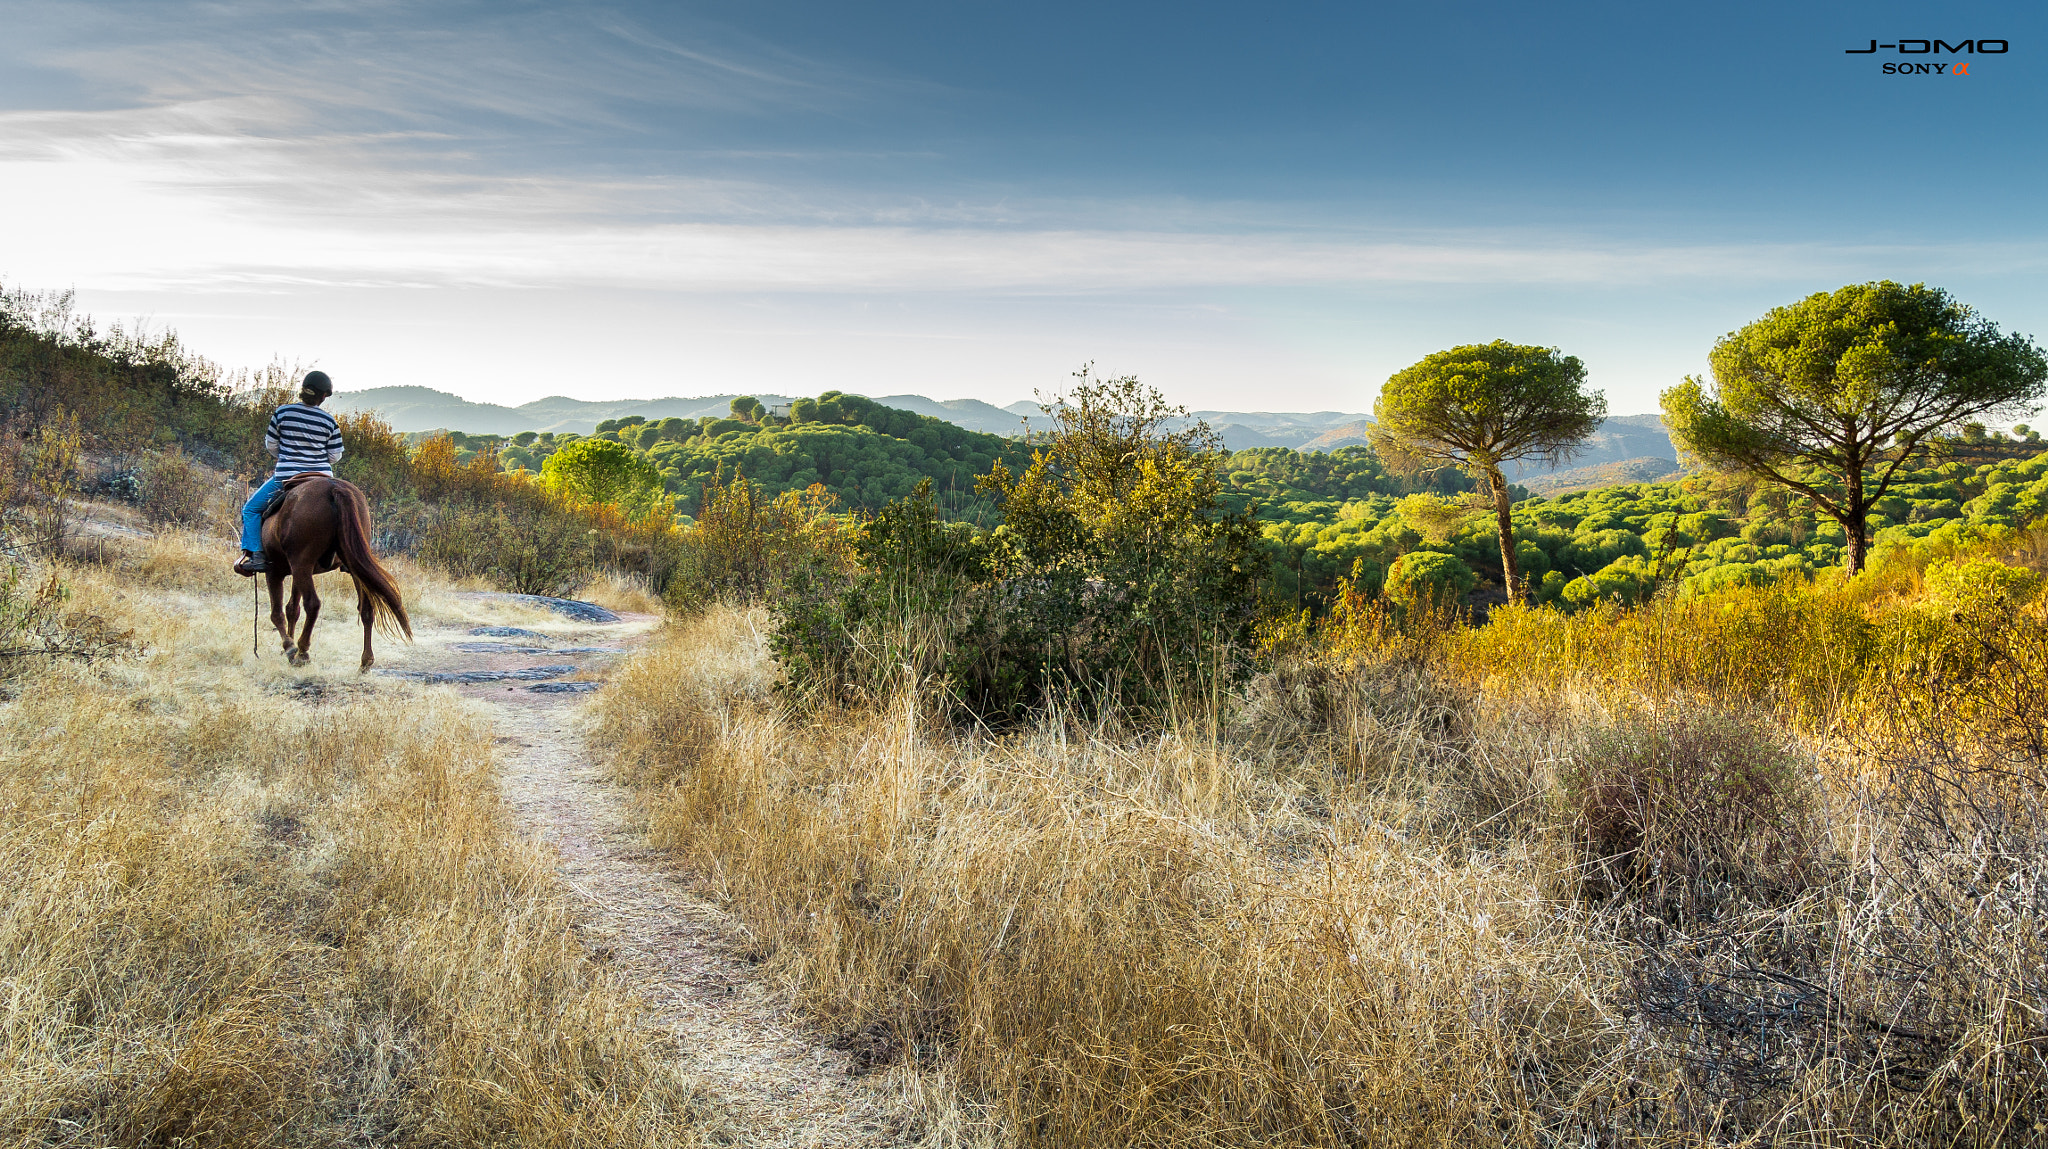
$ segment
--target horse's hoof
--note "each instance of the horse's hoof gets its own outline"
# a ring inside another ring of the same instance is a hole
[[[310,663],[310,657],[304,653],[293,651],[288,656],[289,664],[295,667],[304,667]]]

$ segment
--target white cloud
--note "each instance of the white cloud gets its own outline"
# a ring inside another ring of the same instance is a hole
[[[126,25],[83,28],[56,58],[98,84],[143,86],[128,108],[0,113],[0,201],[9,223],[0,272],[20,281],[122,290],[283,291],[299,286],[618,287],[686,292],[949,292],[1091,294],[1186,288],[1453,285],[1523,287],[1844,280],[1909,266],[1991,274],[2040,268],[2041,242],[1962,247],[1692,242],[1523,231],[1363,229],[1325,209],[1313,220],[1284,205],[1053,201],[991,191],[947,201],[847,191],[817,172],[844,158],[821,153],[667,155],[664,167],[619,171],[521,149],[537,127],[632,134],[649,108],[664,116],[846,108],[916,89],[914,82],[856,74],[707,28],[690,44],[605,10],[466,9],[247,3],[231,6],[133,7]]]
[[[687,291],[968,292],[1093,293],[1197,287],[1441,284],[1611,286],[1684,282],[1842,280],[1898,264],[1968,267],[1975,275],[2039,268],[2045,253],[2040,243],[1938,248],[1809,244],[1643,244],[1565,234],[1441,232],[1330,238],[1327,233],[884,225],[595,222],[609,217],[633,220],[665,196],[700,201],[746,196],[744,184],[583,184],[561,179],[482,178],[356,163],[384,140],[273,141],[233,130],[239,111],[205,106],[138,114],[125,132],[118,115],[0,117],[0,133],[17,142],[0,160],[0,185],[11,227],[4,272],[17,280],[128,290],[177,288],[267,291],[294,284],[533,287],[598,286]]]

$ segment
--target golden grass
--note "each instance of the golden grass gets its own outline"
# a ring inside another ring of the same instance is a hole
[[[969,1083],[1000,1101],[1015,1131],[1054,1144],[1234,1144],[1265,1140],[1455,1143],[1488,1130],[1522,1090],[1518,1067],[1535,1057],[1585,1079],[1622,1019],[1587,993],[1586,970],[1602,964],[1543,893],[1561,861],[1540,843],[1452,853],[1425,839],[1432,813],[1394,779],[1414,766],[1397,751],[1373,765],[1381,776],[1338,810],[1326,780],[1276,757],[1180,738],[1051,729],[996,742],[964,743],[931,734],[906,710],[796,722],[760,701],[767,674],[750,616],[714,610],[620,676],[600,711],[627,773],[656,792],[650,813],[654,839],[708,867],[765,947],[828,1023],[879,1050],[956,1060]],[[1402,747],[1404,731],[1386,724],[1387,746]]]
[[[289,672],[266,635],[263,662],[248,658],[248,584],[225,572],[233,551],[219,538],[177,535],[109,546],[109,567],[67,567],[73,616],[96,614],[130,631],[142,653],[123,661],[18,672],[0,709],[0,868],[0,1140],[17,1145],[327,1145],[362,1142],[462,1145],[663,1145],[692,1143],[690,1093],[639,1021],[641,1005],[581,948],[548,851],[516,836],[493,783],[491,730],[478,712],[454,696],[355,675],[349,614],[345,580],[327,579],[326,656],[311,672]],[[400,576],[428,614],[443,592],[417,571]]]
[[[601,573],[579,593],[582,599],[618,612],[660,615],[665,610],[660,597],[652,593],[641,578],[607,571]]]
[[[1265,677],[1227,713],[1162,731],[1054,722],[1001,738],[965,736],[923,722],[913,699],[863,712],[800,713],[773,696],[761,614],[717,607],[684,623],[619,674],[595,710],[619,775],[643,789],[653,839],[704,871],[822,1023],[882,1063],[926,1069],[995,1107],[1013,1139],[1053,1145],[2021,1144],[2048,1134],[2045,920],[2026,890],[2048,874],[2048,850],[2015,858],[2013,837],[1952,843],[1938,856],[1914,845],[1911,802],[1869,783],[1880,767],[1776,726],[1740,700],[1645,688],[1586,673],[1531,693],[1461,671],[1455,658],[1304,667]],[[1630,800],[1650,804],[1648,869],[1588,854],[1587,810],[1626,820]],[[1747,794],[1669,774],[1727,760],[1741,786],[1771,790],[1748,818]]]

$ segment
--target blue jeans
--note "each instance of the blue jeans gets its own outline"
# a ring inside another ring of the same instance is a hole
[[[255,490],[242,509],[242,525],[241,549],[256,553],[262,550],[261,527],[263,514],[282,492],[282,481],[274,475]]]

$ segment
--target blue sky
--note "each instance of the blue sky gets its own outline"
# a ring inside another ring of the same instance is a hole
[[[283,358],[325,367],[344,390],[417,383],[489,400],[848,390],[1010,401],[1059,386],[1080,362],[1141,377],[1194,408],[1366,410],[1385,375],[1440,347],[1501,337],[1580,355],[1617,412],[1654,410],[1656,391],[1701,368],[1713,339],[1778,302],[1880,276],[1941,284],[2007,328],[2048,335],[2043,8],[2021,4],[1577,5],[832,4],[246,3],[10,3],[0,57],[0,278],[25,287],[71,287],[102,318],[143,318],[234,367]],[[1844,48],[1908,37],[2004,39],[2001,55],[1845,55]],[[1884,61],[1968,60],[1970,76],[1884,76]]]

